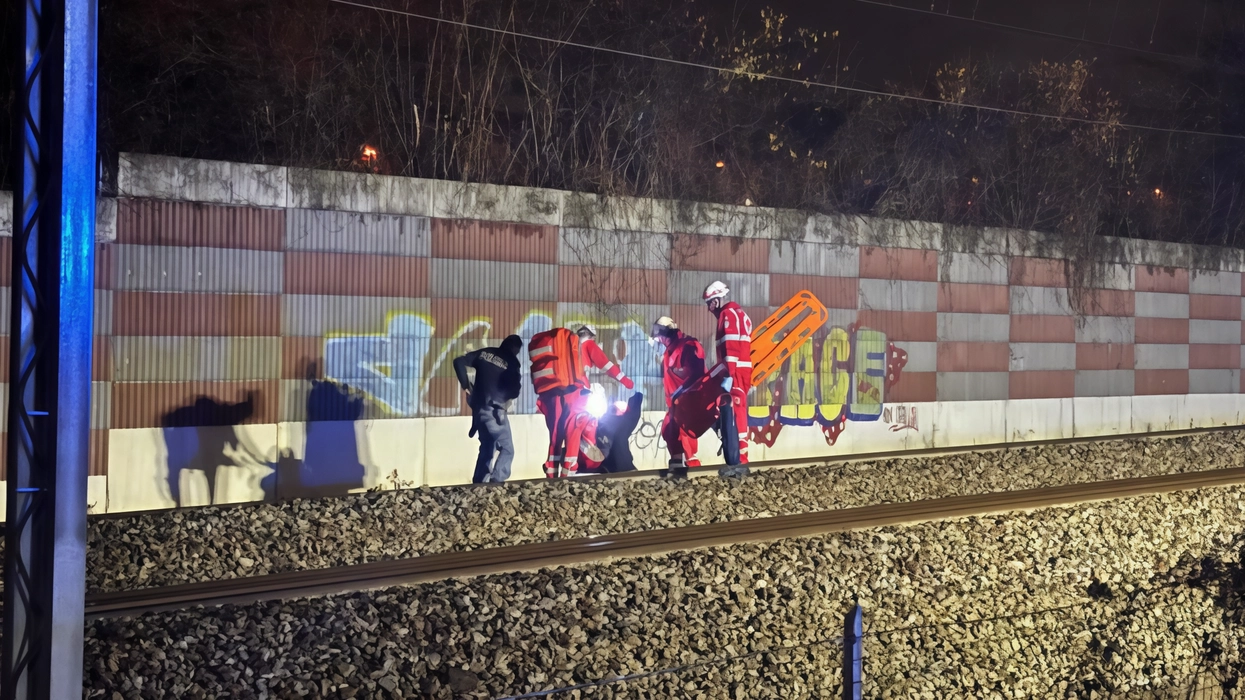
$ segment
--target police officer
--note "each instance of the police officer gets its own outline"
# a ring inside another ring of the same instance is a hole
[[[514,449],[506,405],[519,395],[521,382],[520,364],[517,356],[524,344],[518,335],[509,335],[499,346],[480,349],[458,357],[453,362],[454,370],[460,385],[463,389],[473,413],[473,424],[469,437],[479,431],[480,449],[472,483],[504,482],[510,475]],[[474,385],[468,380],[467,368],[475,369]]]

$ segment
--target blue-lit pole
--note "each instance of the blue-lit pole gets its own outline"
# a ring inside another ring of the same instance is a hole
[[[843,666],[843,700],[861,700],[862,696],[863,648],[863,610],[857,603],[845,617],[843,644],[844,649]]]
[[[4,636],[0,684],[4,700],[81,698],[84,609],[94,246],[97,172],[96,168],[97,0],[25,0],[19,28],[21,86],[15,106],[15,175],[8,432],[6,459],[7,505],[5,537]]]

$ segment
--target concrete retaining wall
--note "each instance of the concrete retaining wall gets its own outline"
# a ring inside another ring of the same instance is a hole
[[[697,300],[707,281],[724,279],[757,322],[797,290],[810,289],[831,309],[828,325],[798,352],[781,376],[752,392],[753,459],[814,458],[823,455],[1237,424],[1242,420],[1242,251],[1107,239],[1094,275],[1070,281],[1058,241],[1031,232],[950,230],[934,224],[813,215],[760,208],[601,197],[575,193],[122,154],[116,207],[105,206],[98,260],[91,502],[99,513],[404,486],[457,484],[469,480],[474,446],[449,364],[451,357],[514,332],[526,337],[555,325],[593,322],[605,348],[647,395],[645,420],[631,441],[642,469],[662,465],[659,355],[645,340],[651,319],[669,313],[694,336],[712,338],[712,320]],[[515,404],[516,478],[539,477],[546,435],[529,389]],[[604,376],[597,378],[616,399],[628,394]],[[711,464],[717,447],[710,435],[700,450]],[[8,305],[0,298],[0,328],[7,328]]]

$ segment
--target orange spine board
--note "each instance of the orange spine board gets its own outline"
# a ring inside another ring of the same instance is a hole
[[[826,308],[811,292],[805,290],[797,293],[766,319],[753,331],[751,344],[752,386],[759,386],[773,373],[780,369],[784,362],[819,329],[823,327],[829,317]]]

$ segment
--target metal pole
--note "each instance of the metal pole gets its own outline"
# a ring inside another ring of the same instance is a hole
[[[845,617],[843,642],[844,646],[843,667],[843,700],[862,700],[863,636],[863,612],[861,607],[858,603]]]
[[[21,85],[15,107],[15,183],[8,412],[6,541],[1,696],[6,700],[82,698],[82,670],[92,325],[96,173],[96,0],[23,0],[24,13],[19,19]]]

